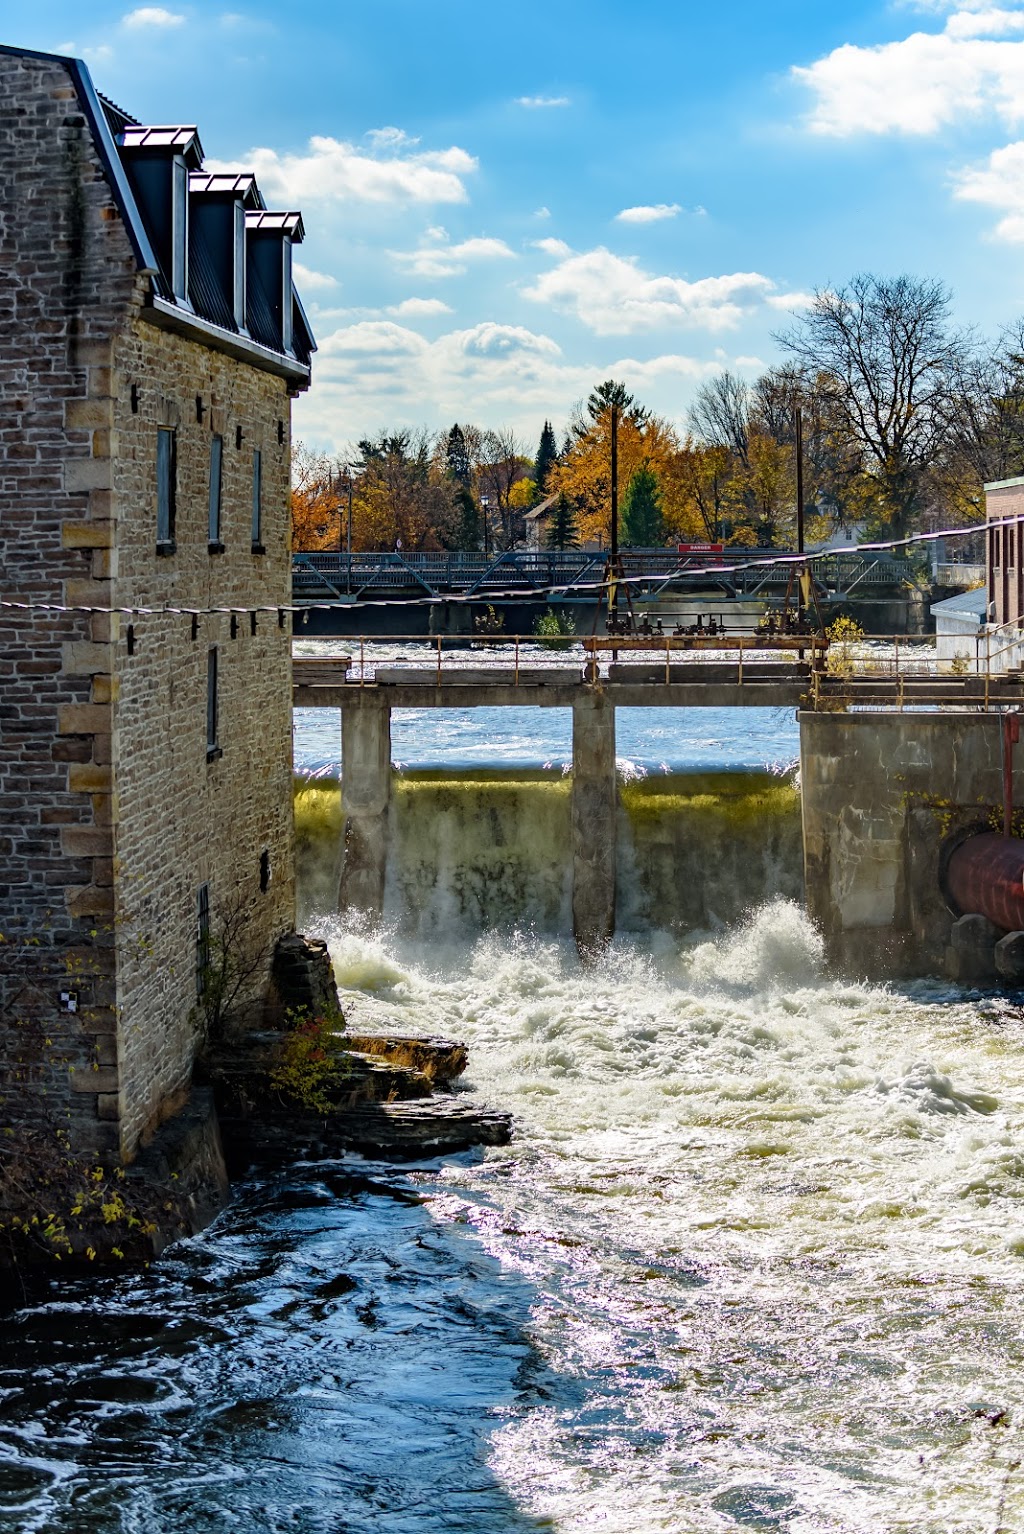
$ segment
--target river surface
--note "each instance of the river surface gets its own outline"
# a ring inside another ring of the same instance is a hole
[[[256,1531],[307,1534],[526,1534],[699,1534],[752,1531],[1007,1534],[1024,1529],[1024,1034],[1018,997],[982,996],[935,983],[897,989],[838,982],[824,972],[818,938],[795,901],[764,901],[724,930],[669,933],[654,926],[621,936],[601,963],[582,970],[570,942],[541,930],[412,934],[405,925],[344,931],[326,909],[315,924],[330,942],[345,1008],[354,1024],[456,1034],[472,1046],[468,1090],[515,1113],[518,1134],[509,1148],[398,1169],[352,1156],[242,1187],[232,1207],[204,1234],[173,1249],[148,1274],[59,1282],[5,1314],[0,1329],[0,1528],[49,1534]],[[757,768],[795,755],[787,720],[762,740],[737,710],[721,756],[685,757],[686,730],[711,738],[707,721],[680,721],[668,765]],[[515,761],[543,766],[548,748],[530,733],[507,739]],[[436,766],[438,742],[410,732],[409,755]],[[298,765],[319,766],[317,742],[299,733]],[[657,772],[659,756],[640,735],[632,760]]]

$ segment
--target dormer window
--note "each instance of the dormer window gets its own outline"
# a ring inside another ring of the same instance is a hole
[[[120,135],[123,162],[159,260],[165,295],[181,305],[188,306],[189,257],[189,171],[202,163],[202,149],[195,127],[152,127],[130,125]]]
[[[248,237],[250,285],[248,300],[249,329],[255,339],[275,350],[291,354],[293,347],[294,296],[292,278],[292,246],[304,238],[301,214],[264,211],[248,212],[246,219]]]
[[[262,210],[263,200],[251,174],[194,172],[189,177],[190,215],[190,251],[189,296],[196,311],[228,329],[247,334],[247,285],[246,212]]]

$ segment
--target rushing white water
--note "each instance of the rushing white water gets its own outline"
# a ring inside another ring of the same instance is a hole
[[[797,906],[776,901],[724,938],[687,944],[663,936],[615,946],[602,963],[582,971],[569,946],[531,936],[480,938],[470,949],[414,948],[396,935],[362,935],[325,924],[351,1022],[437,1031],[469,1039],[473,1088],[516,1113],[519,1131],[511,1149],[447,1166],[428,1203],[436,1222],[467,1226],[501,1273],[526,1281],[535,1293],[527,1331],[545,1363],[533,1396],[501,1411],[489,1439],[489,1466],[514,1503],[563,1533],[595,1527],[621,1534],[729,1529],[975,1531],[1019,1528],[1024,1510],[1020,1428],[1024,1257],[1024,1033],[1017,1008],[924,985],[906,993],[837,983],[823,974],[819,940]]]

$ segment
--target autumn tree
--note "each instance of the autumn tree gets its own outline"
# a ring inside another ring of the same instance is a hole
[[[588,400],[574,411],[567,448],[550,474],[549,489],[564,492],[577,510],[581,536],[585,542],[610,541],[612,403],[616,406],[619,484],[627,487],[633,475],[646,464],[656,474],[661,494],[661,506],[665,527],[678,536],[701,536],[699,518],[688,499],[676,459],[680,449],[679,437],[669,424],[646,409],[620,384],[610,379],[593,391]]]
[[[400,541],[403,549],[417,550],[452,546],[458,534],[459,516],[453,482],[438,469],[431,439],[425,431],[414,432],[407,429],[359,441],[360,463],[354,496],[353,513],[356,546],[365,549],[391,549]]]
[[[341,492],[339,468],[327,454],[313,450],[300,441],[293,444],[291,492],[292,547],[298,552],[340,550],[344,545],[344,513],[347,503]]]

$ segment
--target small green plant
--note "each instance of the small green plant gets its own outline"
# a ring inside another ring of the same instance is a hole
[[[488,604],[484,612],[474,617],[473,623],[475,632],[479,634],[499,634],[504,628],[505,619],[503,614],[498,613],[492,604]]]
[[[336,1111],[338,1090],[349,1075],[351,1063],[342,1031],[343,1019],[339,1016],[297,1017],[279,1045],[276,1058],[270,1070],[270,1084],[283,1098],[306,1110],[325,1115]]]
[[[962,651],[957,651],[950,662],[950,670],[953,675],[959,676],[963,676],[969,673],[970,669],[970,659],[967,653]]]
[[[576,635],[576,621],[572,615],[554,611],[550,608],[538,617],[534,626],[534,633],[543,645],[546,641],[550,648],[559,648],[557,640]]]
[[[835,619],[826,629],[829,645],[826,663],[826,672],[829,676],[847,679],[853,676],[855,664],[854,646],[864,637],[864,630],[855,620],[844,614]]]

